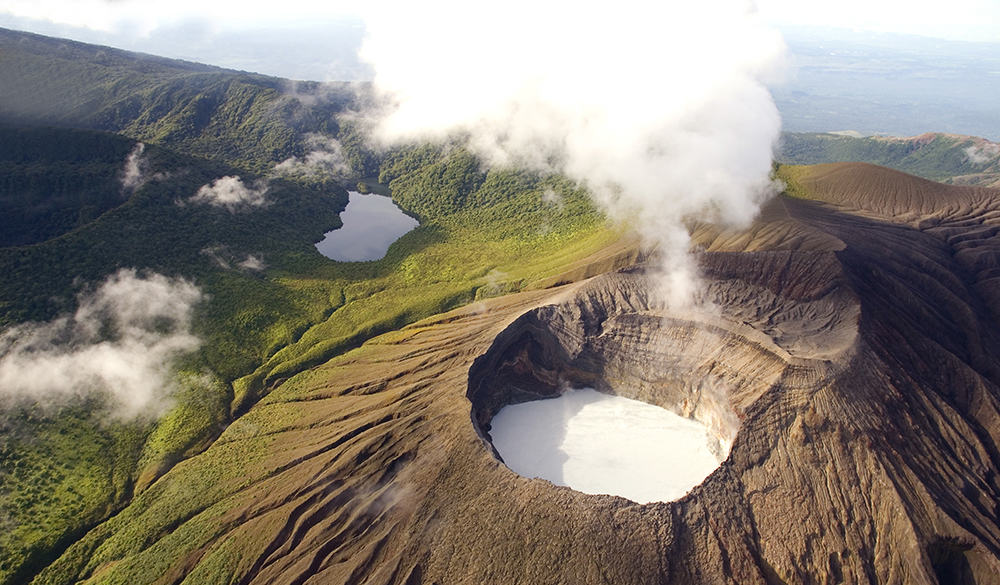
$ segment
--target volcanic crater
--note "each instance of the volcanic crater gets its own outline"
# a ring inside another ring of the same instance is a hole
[[[1000,198],[997,191],[943,186],[863,164],[806,168],[798,179],[817,200],[777,197],[748,230],[691,226],[704,285],[701,311],[668,311],[649,296],[650,268],[636,246],[622,244],[522,293],[490,299],[388,333],[280,385],[226,430],[211,448],[178,466],[52,565],[69,575],[94,546],[112,546],[128,536],[122,527],[155,522],[166,504],[155,495],[216,476],[217,460],[238,461],[236,479],[211,484],[214,505],[143,546],[187,539],[163,581],[177,583],[222,566],[235,567],[232,583],[361,583],[393,585],[476,583],[784,584],[886,583],[987,585],[1000,583],[1000,377],[999,356]],[[703,422],[732,447],[726,460],[703,482],[678,501],[639,504],[620,497],[588,494],[515,474],[499,460],[489,441],[491,419],[505,405],[556,395],[567,385],[588,386],[638,399]],[[265,445],[266,456],[250,459],[231,456],[246,444]]]
[[[591,280],[566,298],[525,312],[499,334],[490,347],[470,368],[468,392],[473,426],[495,457],[503,461],[490,438],[491,420],[505,406],[561,396],[567,389],[587,387],[652,404],[699,422],[708,428],[710,449],[721,460],[725,459],[755,401],[793,370],[803,386],[832,375],[849,360],[857,334],[858,305],[854,297],[837,285],[836,269],[817,287],[793,291],[795,298],[768,290],[765,283],[753,284],[746,280],[754,275],[728,273],[725,258],[704,258],[705,267],[728,278],[708,280],[710,287],[696,305],[681,311],[669,310],[655,298],[656,282],[644,266],[636,266]],[[661,445],[664,450],[684,448],[680,445]],[[787,255],[779,255],[773,260],[788,261]]]

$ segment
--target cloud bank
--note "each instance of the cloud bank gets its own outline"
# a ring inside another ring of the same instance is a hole
[[[124,269],[111,276],[92,293],[80,295],[78,308],[74,313],[43,324],[26,324],[13,327],[0,334],[0,404],[29,401],[48,406],[61,404],[72,398],[98,393],[105,396],[114,412],[126,418],[161,409],[171,387],[171,366],[178,357],[197,348],[200,342],[190,331],[194,306],[203,298],[199,289],[186,280],[173,279],[155,273],[143,276],[131,269]]]
[[[209,185],[203,185],[193,197],[189,198],[188,202],[198,204],[205,204],[225,208],[232,213],[243,211],[267,205],[268,201],[266,197],[268,186],[264,183],[257,184],[253,187],[246,186],[238,176],[225,176],[214,181]]]
[[[376,89],[392,104],[377,133],[386,142],[444,136],[457,131],[469,134],[471,147],[493,165],[515,164],[564,174],[586,185],[611,217],[630,220],[664,257],[666,301],[682,306],[691,297],[694,277],[684,220],[695,217],[739,224],[749,222],[772,189],[769,177],[773,150],[780,132],[780,117],[764,82],[774,80],[782,71],[784,44],[779,34],[767,27],[747,0],[712,0],[698,3],[623,1],[609,11],[605,5],[514,0],[500,8],[474,3],[434,0],[429,4],[377,5],[366,18],[368,34],[360,56],[374,65]]]

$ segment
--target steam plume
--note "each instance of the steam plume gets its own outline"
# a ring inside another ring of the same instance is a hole
[[[367,18],[368,35],[360,55],[374,65],[376,88],[394,104],[380,124],[379,136],[386,141],[438,137],[457,131],[469,134],[471,147],[493,165],[515,164],[564,174],[585,184],[612,217],[633,221],[650,243],[659,244],[667,269],[667,300],[680,305],[690,298],[694,270],[687,256],[688,237],[683,221],[693,216],[739,224],[749,222],[771,190],[769,177],[773,149],[781,128],[778,113],[763,83],[780,73],[784,45],[779,35],[764,25],[748,0],[652,3],[628,0],[614,5],[514,0],[501,6],[441,0],[372,9]]]
[[[201,298],[201,292],[191,283],[157,274],[142,276],[127,268],[111,276],[96,291],[81,296],[76,312],[47,323],[15,326],[0,334],[0,404],[12,401],[29,400],[46,406],[60,403],[71,397],[100,393],[110,399],[110,404],[120,416],[129,417],[158,408],[170,389],[170,366],[177,357],[196,348],[200,341],[190,333],[193,307]]]

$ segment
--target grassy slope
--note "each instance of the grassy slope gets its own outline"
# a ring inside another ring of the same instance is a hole
[[[359,344],[374,335],[482,297],[519,289],[615,239],[581,192],[563,181],[481,169],[465,151],[418,146],[389,154],[384,165],[363,148],[359,128],[337,121],[336,113],[353,103],[347,88],[302,84],[295,98],[280,80],[0,29],[0,119],[21,127],[2,130],[17,139],[6,144],[8,193],[31,204],[18,212],[33,244],[0,249],[0,324],[47,319],[73,309],[79,287],[93,285],[121,267],[137,267],[191,279],[209,295],[199,310],[196,333],[204,340],[202,349],[179,365],[179,385],[174,408],[157,421],[107,422],[97,401],[69,405],[55,413],[31,407],[11,409],[0,418],[0,584],[24,583],[84,533],[138,499],[164,506],[163,521],[173,522],[186,511],[171,509],[172,498],[155,493],[155,479],[210,443],[274,383]],[[336,225],[347,194],[332,183],[271,181],[269,207],[237,215],[212,207],[177,204],[217,177],[240,174],[247,183],[282,159],[306,152],[309,131],[339,138],[357,176],[382,176],[406,211],[420,217],[424,225],[399,240],[381,262],[338,263],[322,258],[311,244]],[[145,140],[149,173],[166,172],[167,178],[150,182],[122,202],[117,177],[134,140]],[[249,254],[261,256],[268,268],[259,273],[234,267]],[[91,131],[32,128],[38,123],[113,131],[132,139]],[[38,205],[73,211],[61,218],[31,211]],[[562,205],[541,203],[545,189],[565,194]],[[218,469],[239,472],[239,461],[218,461]],[[159,528],[142,523],[128,528],[142,534]]]
[[[237,215],[213,207],[176,205],[209,180],[238,173],[248,182],[280,161],[309,151],[308,132],[340,138],[350,163],[359,175],[377,173],[372,156],[362,152],[358,130],[338,123],[335,115],[355,99],[347,85],[291,84],[282,80],[0,29],[0,121],[20,127],[4,129],[2,153],[5,221],[19,229],[4,232],[9,244],[34,244],[0,249],[0,325],[27,320],[45,320],[73,308],[79,286],[92,286],[120,267],[138,267],[192,279],[209,295],[197,322],[204,349],[187,360],[176,407],[156,423],[105,424],[95,404],[68,406],[57,414],[30,408],[9,409],[0,419],[0,583],[21,583],[81,532],[127,502],[136,484],[140,489],[184,457],[205,447],[230,420],[233,379],[246,374],[343,302],[340,285],[307,278],[308,286],[292,280],[326,263],[311,244],[340,223],[337,214],[346,203],[346,191],[324,179],[299,185],[272,180],[268,195],[275,203],[266,209]],[[125,201],[116,180],[134,140],[94,132],[32,128],[37,124],[118,132],[148,144],[149,173],[165,172],[170,178],[149,183]],[[263,274],[232,268],[249,254],[260,255],[271,269]]]
[[[340,303],[325,321],[308,330],[296,342],[279,350],[252,374],[236,381],[234,410],[241,411],[277,383],[299,371],[321,363],[364,340],[422,318],[481,298],[516,290],[611,242],[616,236],[606,228],[583,191],[558,178],[540,178],[509,171],[482,171],[464,150],[436,150],[428,157],[425,147],[399,152],[383,165],[383,178],[392,177],[392,195],[408,212],[421,216],[422,226],[401,238],[378,263],[330,263],[317,270],[309,281],[288,279],[289,286],[309,287],[321,282],[338,288]],[[542,202],[546,190],[564,195],[560,206]],[[399,160],[411,160],[406,172],[399,171]],[[455,204],[455,193],[462,193],[462,203]]]
[[[386,167],[400,199],[421,210],[423,225],[397,242],[383,261],[364,263],[338,263],[322,258],[311,244],[334,225],[345,194],[272,180],[269,207],[240,214],[205,206],[179,203],[216,177],[239,172],[248,183],[253,176],[225,164],[182,155],[151,145],[146,152],[150,172],[166,173],[168,178],[151,182],[94,221],[35,245],[0,249],[0,318],[8,322],[45,319],[72,309],[77,282],[96,283],[121,266],[137,267],[193,279],[210,297],[201,309],[197,333],[205,340],[202,350],[184,363],[176,407],[155,423],[103,423],[97,403],[69,406],[55,415],[27,408],[6,413],[0,438],[0,473],[4,473],[0,545],[0,583],[24,582],[87,530],[151,488],[155,479],[191,454],[201,451],[243,410],[276,382],[359,344],[375,335],[481,297],[519,289],[614,239],[582,193],[564,181],[497,171],[486,172],[464,151],[433,149],[434,154],[403,169],[394,163],[415,158],[420,149],[400,151]],[[232,268],[246,254],[260,255],[269,267],[263,274]],[[106,141],[122,151],[132,144],[113,136],[90,133],[87,140]],[[541,202],[546,189],[564,194],[561,206]],[[78,135],[80,131],[39,130],[40,135]]]
[[[423,227],[397,243],[388,257],[371,265],[374,277],[348,282],[344,305],[327,320],[307,332],[297,344],[276,355],[269,368],[287,368],[280,377],[292,380],[281,388],[286,392],[311,376],[299,359],[314,350],[330,356],[342,351],[327,346],[341,336],[358,331],[363,338],[470,301],[475,295],[501,291],[503,281],[516,288],[557,271],[571,261],[608,244],[616,236],[601,228],[602,221],[572,194],[561,210],[542,204],[540,188],[524,194],[519,200],[466,211],[434,221],[434,229]],[[72,583],[84,578],[96,583],[153,583],[175,563],[197,550],[199,544],[220,536],[234,520],[226,515],[245,487],[260,479],[247,473],[266,451],[271,439],[256,429],[280,427],[293,410],[279,404],[252,409],[235,420],[211,452],[173,468],[170,482],[158,482],[139,495],[125,509],[81,538],[39,576],[38,583]],[[192,576],[190,582],[221,582],[233,573],[231,563],[240,562],[240,551],[222,548]],[[336,283],[352,265],[331,264],[322,273]]]
[[[410,322],[469,302],[480,296],[516,290],[613,241],[616,236],[603,227],[603,220],[592,210],[581,193],[569,191],[561,209],[541,202],[544,189],[566,187],[557,180],[542,181],[513,199],[432,219],[397,242],[383,261],[351,264],[324,262],[300,274],[277,270],[271,278],[276,286],[314,296],[328,293],[330,317],[305,331],[296,342],[281,349],[253,374],[236,381],[237,403],[246,406],[271,385],[357,345],[376,334],[392,330]],[[156,482],[143,491],[119,514],[78,541],[43,574],[41,582],[68,582],[114,562],[114,570],[103,572],[97,581],[129,583],[148,582],[157,576],[157,571],[184,551],[190,542],[218,530],[220,518],[203,512],[209,505],[239,491],[239,486],[250,479],[243,476],[244,464],[256,458],[268,441],[232,444],[239,452],[219,451],[224,457],[177,470],[185,478],[183,490],[158,488]],[[183,521],[183,530],[149,550],[146,544]],[[172,421],[168,414],[146,446],[169,434],[162,431]],[[232,423],[234,428],[253,427],[252,417],[242,416]]]
[[[343,302],[342,286],[309,277],[294,281],[327,263],[311,244],[340,223],[337,214],[346,203],[346,191],[328,181],[271,182],[268,195],[274,203],[265,209],[235,215],[218,208],[177,204],[217,177],[238,174],[251,183],[254,170],[266,172],[277,162],[308,151],[307,132],[339,137],[357,174],[374,174],[373,159],[361,150],[357,129],[338,124],[335,115],[354,98],[348,86],[297,85],[276,79],[0,29],[0,120],[20,128],[4,128],[3,156],[5,220],[19,228],[17,247],[0,248],[0,325],[27,320],[45,320],[73,308],[79,286],[92,286],[120,267],[139,267],[194,280],[209,295],[197,321],[204,348],[185,362],[175,408],[155,423],[106,424],[97,404],[69,405],[56,414],[28,407],[8,409],[0,419],[0,583],[21,583],[83,530],[111,514],[139,490],[182,458],[205,447],[230,421],[233,379],[245,375]],[[117,177],[135,140],[95,132],[32,128],[38,124],[116,131],[147,143],[149,173],[164,172],[169,178],[151,182],[124,201]],[[261,256],[270,269],[262,274],[233,267],[249,254]]]
[[[97,403],[70,405],[55,414],[28,406],[7,409],[0,422],[0,582],[17,583],[85,528],[105,517],[129,498],[136,480],[147,481],[215,437],[229,418],[232,379],[251,371],[275,348],[291,342],[295,334],[323,317],[330,307],[316,299],[317,292],[285,287],[264,275],[231,267],[251,253],[273,266],[315,266],[324,262],[311,244],[339,223],[338,213],[347,200],[344,189],[320,190],[274,180],[267,192],[273,203],[268,207],[239,214],[204,205],[179,204],[213,179],[239,171],[228,165],[185,156],[152,145],[145,150],[150,172],[167,173],[167,178],[152,181],[115,208],[60,235],[32,245],[0,248],[0,323],[47,319],[71,310],[80,285],[94,285],[121,267],[146,269],[194,280],[210,298],[200,309],[196,333],[205,340],[202,350],[179,366],[190,372],[182,377],[175,408],[156,424],[145,422],[107,424]],[[18,136],[30,135],[35,146],[50,145],[49,153],[62,153],[66,144],[93,145],[91,160],[81,154],[75,166],[120,169],[134,142],[112,135],[83,131],[19,129]],[[13,190],[26,198],[49,203],[37,190]],[[47,228],[49,216],[41,215],[25,226]],[[116,166],[104,160],[108,152],[122,157]],[[110,197],[121,197],[116,180],[112,180]],[[71,165],[60,181],[75,179]],[[85,202],[89,193],[75,193]],[[95,196],[109,193],[95,188]],[[231,262],[224,268],[217,259]]]
[[[810,200],[812,197],[809,192],[805,189],[801,183],[801,179],[808,167],[801,165],[778,164],[773,175],[784,185],[783,194],[794,198]]]
[[[784,133],[782,140],[780,161],[791,164],[815,164],[833,162],[866,162],[899,170],[925,178],[941,182],[990,186],[1000,182],[1000,149],[994,144],[978,138],[943,134],[928,134],[911,138],[871,137],[862,138],[820,133]],[[965,150],[971,147],[976,147],[988,157],[981,162],[973,161]]]

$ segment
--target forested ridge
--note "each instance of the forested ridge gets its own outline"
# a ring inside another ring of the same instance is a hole
[[[168,410],[157,417],[119,418],[100,393],[45,405],[7,400],[0,415],[0,585],[27,583],[98,525],[130,505],[178,463],[203,450],[277,383],[382,334],[444,310],[528,286],[616,238],[581,188],[561,178],[487,167],[460,144],[413,144],[385,150],[369,146],[362,117],[354,115],[365,106],[365,86],[295,82],[0,29],[0,211],[4,212],[0,259],[0,326],[44,323],[73,313],[80,299],[122,268],[184,280],[204,293],[192,324],[199,348],[171,365],[175,377]],[[404,211],[421,219],[421,226],[396,242],[381,261],[339,264],[321,256],[312,244],[337,226],[348,193],[359,181],[381,181]],[[263,204],[235,208],[208,204],[194,196],[224,176],[262,194]],[[331,148],[343,158],[343,168],[280,173],[275,168],[286,160],[302,161],[315,148]],[[159,526],[132,526],[138,548]],[[43,582],[75,581],[73,573],[47,570]],[[178,515],[188,514],[165,494],[161,503]],[[124,180],[130,169],[142,175],[133,185]]]

